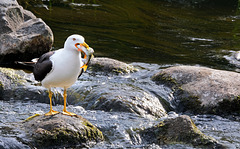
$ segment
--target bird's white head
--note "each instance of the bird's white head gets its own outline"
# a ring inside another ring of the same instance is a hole
[[[79,51],[84,53],[88,53],[89,47],[85,42],[85,41],[84,37],[80,35],[75,34],[70,36],[69,36],[65,42],[64,47],[65,48],[67,49]]]

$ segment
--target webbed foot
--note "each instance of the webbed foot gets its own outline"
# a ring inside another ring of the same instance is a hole
[[[60,112],[52,110],[49,111],[49,112],[44,115],[47,116],[54,115],[60,113]]]
[[[62,114],[70,116],[74,116],[78,114],[76,114],[71,112],[65,111],[63,111]]]

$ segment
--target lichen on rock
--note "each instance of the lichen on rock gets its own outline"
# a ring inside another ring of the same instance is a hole
[[[137,71],[137,69],[130,65],[120,61],[109,58],[93,58],[90,63],[90,69],[94,70],[92,71],[101,72],[108,73],[121,74],[130,73],[136,71]]]
[[[196,147],[213,148],[224,148],[224,146],[223,145],[218,143],[214,138],[204,135],[196,126],[190,117],[186,115],[182,115],[174,118],[169,118],[160,122],[160,123],[152,127],[142,130],[138,131],[144,141],[148,143],[155,143],[160,145],[169,144],[179,144],[177,143],[184,144],[188,144],[192,145]]]
[[[88,121],[82,117],[77,115],[75,116],[68,116],[61,114],[55,114],[57,115],[49,116],[43,116],[45,115],[36,116],[23,122],[20,127],[27,133],[26,138],[26,140],[30,140],[24,143],[34,147],[41,148],[46,148],[69,147],[86,147],[91,146],[95,144],[100,141],[103,141],[104,139],[102,132],[95,126],[93,125]]]
[[[236,99],[240,94],[240,74],[235,72],[219,70],[204,67],[190,66],[176,66],[161,70],[160,72],[155,74],[151,79],[158,84],[163,84],[171,88],[173,92],[174,98],[173,102],[176,106],[178,111],[185,112],[187,111],[195,113],[208,113],[221,114],[226,112],[231,113],[227,108],[226,110],[222,103],[225,103],[232,104],[236,103],[234,99]],[[239,110],[235,110],[234,113],[240,115]]]

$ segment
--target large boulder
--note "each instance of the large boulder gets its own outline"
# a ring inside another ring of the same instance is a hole
[[[76,115],[77,116],[68,116],[61,114],[57,114],[52,116],[37,115],[32,117],[28,119],[20,125],[20,128],[26,132],[26,136],[22,139],[30,146],[40,148],[54,148],[63,147],[63,146],[68,148],[73,147],[88,147],[93,145],[100,141],[103,141],[104,139],[102,132],[88,121],[80,116]]]
[[[184,111],[182,112],[190,111],[198,113],[204,113],[227,114],[240,114],[240,102],[239,98],[240,92],[240,74],[235,72],[219,70],[212,69],[204,67],[190,66],[176,66],[161,70],[161,71],[153,76],[152,80],[159,84],[164,84],[172,88],[174,97],[171,102],[176,105],[179,111]]]
[[[76,83],[68,90],[68,101],[72,104],[81,106],[89,110],[103,110],[107,112],[127,112],[136,114],[143,117],[161,117],[166,116],[166,111],[158,98],[153,96],[148,92],[138,87],[127,84],[116,83],[112,82],[103,83],[99,83],[94,80],[90,81],[85,81],[84,84],[80,84]]]
[[[0,65],[13,65],[14,61],[25,60],[30,60],[35,57],[39,57],[39,55],[49,51],[53,43],[53,34],[50,28],[44,23],[42,19],[36,17],[29,11],[25,10],[20,6],[18,4],[16,0],[2,0],[0,3],[0,39],[1,37],[0,44]]]
[[[154,143],[162,145],[167,144],[179,144],[177,143],[186,144],[190,144],[194,146],[195,147],[212,148],[216,148],[220,149],[225,148],[222,144],[218,143],[214,138],[204,135],[196,126],[190,117],[186,115],[182,115],[174,118],[169,118],[162,121],[159,124],[149,128],[141,130],[138,130],[140,135],[143,140],[144,141],[151,144]]]

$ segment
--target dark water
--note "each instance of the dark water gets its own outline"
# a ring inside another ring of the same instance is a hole
[[[65,40],[70,34],[80,34],[84,36],[88,44],[95,49],[95,55],[101,57],[108,57],[127,62],[140,62],[162,64],[197,64],[214,68],[231,70],[235,67],[229,63],[223,56],[229,54],[229,51],[236,51],[240,49],[240,16],[238,12],[238,8],[234,5],[226,5],[226,2],[215,2],[219,5],[201,4],[200,2],[205,0],[193,0],[188,3],[181,0],[177,1],[168,0],[169,2],[162,0],[130,0],[114,0],[110,1],[106,0],[74,0],[62,2],[46,2],[42,5],[33,5],[34,7],[28,6],[27,9],[33,11],[36,16],[42,18],[52,29],[55,37],[54,50],[62,47]]]

